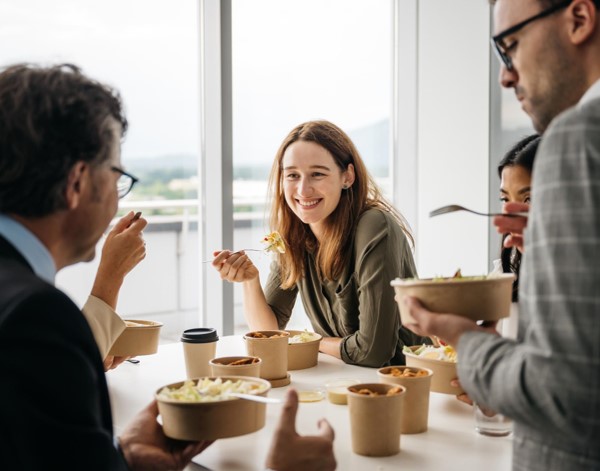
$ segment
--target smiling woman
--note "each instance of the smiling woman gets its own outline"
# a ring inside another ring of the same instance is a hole
[[[283,329],[288,324],[298,293],[314,330],[323,336],[321,351],[341,359],[348,363],[374,367],[404,363],[403,346],[429,342],[402,327],[390,282],[392,278],[417,276],[409,242],[412,238],[403,217],[384,199],[351,140],[341,129],[327,121],[311,121],[295,127],[284,140],[275,156],[270,177],[272,195],[271,226],[280,233],[286,244],[286,252],[276,254],[264,292],[259,281],[259,271],[244,253],[234,253],[228,250],[219,252],[212,263],[223,279],[244,284],[244,310],[251,330]]]

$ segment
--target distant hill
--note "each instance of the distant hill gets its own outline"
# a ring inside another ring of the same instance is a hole
[[[349,135],[357,147],[370,173],[377,177],[387,176],[389,164],[390,134],[389,120],[382,120],[371,125],[348,131]],[[184,178],[197,174],[197,157],[193,155],[165,155],[147,158],[132,158],[125,161],[127,170],[137,176],[155,177],[158,172],[166,171],[169,176],[175,178]],[[236,166],[234,170],[234,179],[253,180],[267,180],[270,170],[270,165],[259,164],[255,165]]]
[[[197,170],[197,156],[193,155],[165,155],[161,156],[158,156],[146,158],[134,158],[126,160],[127,169],[135,174],[135,171],[149,172],[150,171],[177,168],[190,171],[195,174]]]

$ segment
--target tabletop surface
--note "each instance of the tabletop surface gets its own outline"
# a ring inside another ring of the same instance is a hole
[[[318,419],[324,417],[332,424],[336,434],[334,446],[339,470],[395,470],[442,471],[461,470],[509,471],[511,466],[512,439],[508,437],[488,437],[479,435],[475,430],[472,408],[458,401],[454,396],[430,393],[429,431],[419,434],[401,436],[401,452],[395,456],[382,458],[365,457],[353,453],[351,449],[348,406],[331,404],[325,399],[319,402],[300,403],[296,424],[299,434],[312,434],[316,432]],[[182,344],[160,345],[157,355],[140,356],[138,365],[126,363],[107,373],[115,431],[117,435],[137,412],[151,401],[156,390],[163,385],[186,379]],[[281,404],[268,404],[266,426],[260,431],[244,436],[219,440],[194,459],[195,464],[186,469],[233,470],[238,471],[263,470],[266,456],[281,409]],[[350,378],[366,382],[378,382],[377,369],[348,365],[328,355],[320,354],[317,367],[291,372],[291,386],[299,391],[323,389],[326,382],[338,378]],[[227,336],[220,339],[217,345],[217,356],[247,355],[242,336]],[[269,397],[283,398],[288,387],[270,389]]]

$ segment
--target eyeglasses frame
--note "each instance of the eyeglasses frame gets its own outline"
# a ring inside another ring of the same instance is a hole
[[[496,35],[491,38],[490,41],[498,58],[505,66],[508,71],[513,70],[512,58],[504,51],[506,48],[503,43],[504,38],[515,33],[534,21],[547,17],[560,10],[568,7],[574,0],[566,0],[548,8],[533,16],[524,20]]]
[[[120,174],[121,176],[125,176],[131,179],[131,184],[125,193],[121,194],[118,195],[119,199],[121,199],[127,195],[132,189],[137,182],[139,182],[139,179],[131,174],[118,167],[114,166],[111,166],[110,169],[115,172]]]

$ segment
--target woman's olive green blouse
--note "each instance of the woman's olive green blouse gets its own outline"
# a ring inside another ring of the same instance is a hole
[[[405,363],[402,347],[431,342],[401,326],[399,313],[390,281],[397,277],[416,277],[416,269],[409,243],[404,233],[392,215],[378,209],[370,209],[362,214],[357,225],[352,246],[353,255],[339,279],[333,281],[320,279],[313,254],[306,252],[305,257],[305,276],[293,288],[285,290],[280,287],[279,265],[274,261],[265,288],[265,295],[278,320],[279,328],[284,329],[289,319],[299,292],[306,312],[315,331],[323,336],[343,338],[340,348],[341,359],[347,363],[373,367],[380,367],[388,365],[400,365]]]

